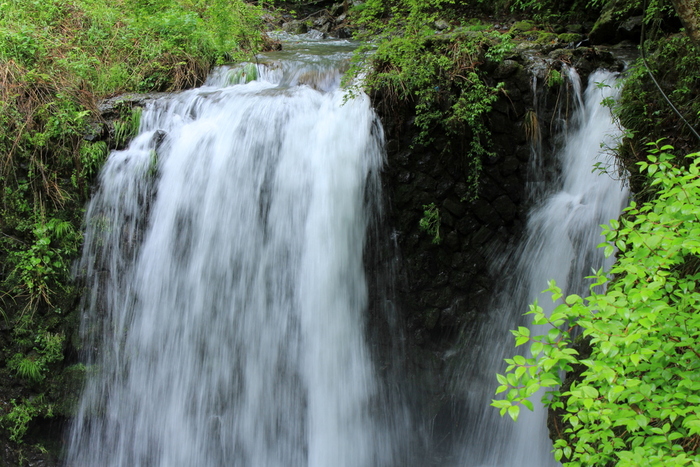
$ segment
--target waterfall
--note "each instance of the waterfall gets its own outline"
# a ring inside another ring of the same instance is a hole
[[[613,147],[621,132],[611,119],[609,108],[601,104],[604,98],[617,96],[614,74],[603,71],[593,73],[583,97],[579,77],[572,68],[569,72],[570,85],[574,92],[574,114],[564,136],[562,147],[557,151],[558,175],[542,189],[542,183],[530,184],[542,193],[529,214],[525,236],[519,248],[503,262],[503,268],[497,273],[503,283],[489,311],[487,320],[478,331],[470,333],[464,368],[455,384],[459,386],[467,405],[463,442],[455,466],[542,467],[558,465],[553,459],[546,423],[546,411],[539,401],[540,395],[534,395],[535,411],[522,410],[519,420],[514,424],[507,416],[502,420],[495,409],[488,406],[496,386],[495,373],[504,373],[503,359],[515,352],[513,338],[509,330],[528,322],[521,316],[536,298],[546,311],[553,308],[549,297],[539,296],[553,278],[565,293],[586,294],[589,282],[585,278],[592,270],[610,266],[612,258],[605,259],[602,250],[596,247],[603,239],[599,225],[618,218],[627,201],[627,190],[615,174],[615,167],[611,166],[612,155],[605,149]],[[593,166],[598,163],[609,172],[601,174]],[[543,164],[536,162],[532,166],[542,169]],[[536,178],[543,174],[531,174]]]
[[[365,94],[348,99],[339,87],[338,63],[348,59],[349,46],[339,41],[309,55],[307,42],[299,45],[292,55],[268,55],[267,64],[214,72],[205,86],[156,101],[143,112],[140,133],[125,150],[112,152],[101,174],[98,189],[87,208],[84,255],[77,269],[86,282],[85,317],[82,325],[87,381],[70,435],[67,466],[120,466],[363,467],[395,464],[388,408],[377,408],[385,398],[365,336],[368,288],[362,261],[383,159],[381,126]]]
[[[402,394],[411,392],[396,360],[402,326],[381,288],[392,289],[392,248],[374,245],[379,238],[383,130],[365,94],[348,96],[339,85],[353,46],[343,41],[318,44],[303,41],[258,58],[262,63],[216,69],[202,87],[152,102],[143,112],[139,134],[126,149],[110,154],[86,214],[85,247],[76,273],[85,285],[81,331],[87,381],[68,438],[66,465],[78,467],[110,466],[363,467],[435,465],[423,425],[411,414]],[[469,332],[464,365],[454,383],[459,389],[464,432],[452,459],[439,458],[440,466],[553,467],[543,406],[531,413],[524,411],[516,425],[489,406],[504,357],[514,353],[511,329],[526,322],[522,315],[551,278],[567,293],[586,293],[588,271],[609,265],[596,246],[601,239],[599,225],[619,216],[628,194],[616,178],[592,171],[594,163],[609,164],[602,146],[612,146],[619,134],[602,99],[617,94],[612,73],[594,72],[583,95],[579,77],[570,69],[574,114],[566,126],[554,171],[540,159],[533,159],[530,198],[534,203],[522,244],[498,263],[499,291],[483,324]]]

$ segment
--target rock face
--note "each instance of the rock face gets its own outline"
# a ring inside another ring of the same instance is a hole
[[[299,5],[298,8],[300,15],[304,19],[295,19],[290,16],[284,17],[280,23],[273,21],[268,21],[268,27],[273,30],[281,27],[284,32],[295,35],[311,33],[314,38],[350,38],[352,35],[349,25],[347,9],[350,3],[344,2],[334,3],[324,2],[330,4],[325,8],[320,8],[321,5],[316,6],[314,1],[303,5]]]
[[[591,30],[589,37],[593,44],[615,43],[625,40],[639,41],[643,16],[641,9],[637,5],[621,0],[617,0],[612,2],[606,3],[600,16]]]
[[[462,335],[468,334],[487,313],[497,277],[497,266],[517,243],[523,231],[530,202],[527,189],[532,145],[538,143],[544,156],[551,155],[556,144],[551,134],[562,115],[555,113],[556,102],[566,99],[567,83],[546,85],[553,69],[561,76],[564,63],[574,65],[585,81],[588,74],[601,66],[613,67],[612,55],[585,48],[554,51],[535,60],[533,51],[523,51],[494,67],[486,79],[505,83],[505,91],[486,118],[492,137],[494,157],[484,160],[478,199],[469,202],[464,159],[460,153],[444,151],[447,146],[459,147],[458,142],[437,134],[433,144],[426,146],[412,144],[418,131],[413,124],[414,114],[397,115],[383,106],[381,92],[373,97],[386,131],[388,164],[383,174],[383,184],[390,202],[388,213],[399,255],[397,297],[398,305],[408,330],[406,370],[412,388],[421,395],[418,411],[435,436],[445,439],[455,438],[452,428],[458,423],[460,401],[451,396],[449,376]],[[420,228],[420,221],[431,202],[438,208],[441,244],[434,244],[432,236]],[[530,126],[536,109],[540,124],[537,132]],[[443,426],[433,426],[439,418]]]

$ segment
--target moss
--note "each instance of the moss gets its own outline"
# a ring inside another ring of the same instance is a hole
[[[580,34],[572,33],[562,33],[564,34],[559,34],[557,37],[558,41],[566,44],[573,43],[577,43],[583,40],[584,36]]]
[[[535,41],[538,44],[552,44],[557,42],[557,35],[553,33],[545,32],[538,32]]]
[[[514,34],[530,31],[536,28],[533,22],[529,21],[519,21],[521,22],[517,22],[511,27],[510,31],[513,35]]]
[[[79,396],[85,381],[87,371],[87,367],[83,364],[77,364],[66,367],[56,381],[49,394],[56,402],[54,410],[55,414],[67,417],[72,417],[75,413],[76,408],[79,402]]]

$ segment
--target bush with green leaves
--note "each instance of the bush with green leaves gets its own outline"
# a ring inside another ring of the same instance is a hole
[[[31,383],[40,383],[46,378],[50,365],[59,362],[63,360],[63,349],[65,338],[63,334],[49,332],[45,330],[40,330],[36,333],[19,325],[15,330],[16,339],[20,342],[30,340],[24,347],[32,349],[28,351],[16,353],[13,357],[8,360],[7,365],[10,370],[14,372],[17,377],[27,380]],[[26,339],[28,335],[31,339]],[[33,336],[33,342],[30,341]]]
[[[459,141],[459,147],[446,146],[445,152],[464,156],[466,169],[465,178],[472,190],[470,196],[476,196],[482,158],[490,154],[490,135],[484,120],[502,90],[502,84],[488,82],[485,78],[484,63],[498,63],[514,46],[509,35],[482,30],[476,31],[469,25],[438,32],[439,22],[454,15],[454,9],[461,7],[452,0],[397,0],[393,2],[370,0],[356,16],[356,22],[365,29],[360,39],[373,39],[375,43],[360,47],[356,53],[354,71],[355,75],[367,72],[362,84],[371,90],[381,90],[387,106],[397,115],[401,106],[410,105],[415,109],[415,124],[419,131],[415,144],[431,145],[436,132],[441,132],[451,137],[450,142]]]
[[[516,420],[521,406],[532,408],[529,398],[543,388],[547,389],[542,402],[560,414],[563,425],[554,444],[554,456],[566,466],[673,466],[700,465],[700,265],[700,153],[689,154],[680,164],[671,153],[672,147],[655,145],[638,169],[647,176],[656,193],[652,200],[639,205],[633,202],[619,221],[613,219],[604,231],[607,242],[601,245],[608,256],[618,249],[617,261],[610,271],[595,271],[589,297],[570,295],[562,299],[561,290],[552,282],[548,291],[557,305],[549,317],[536,302],[530,309],[534,324],[549,327],[547,334],[534,336],[526,326],[513,331],[517,345],[529,345],[529,356],[519,355],[507,360],[506,375],[498,375],[499,386],[496,393],[506,395],[491,404]],[[561,386],[564,372],[581,373],[569,385]],[[580,348],[591,348],[589,355],[579,353]],[[608,285],[604,292],[597,287]]]
[[[419,227],[431,237],[431,242],[434,244],[440,244],[442,240],[440,233],[440,224],[441,222],[439,209],[434,202],[424,206],[424,215],[419,221]]]
[[[18,403],[14,398],[10,402],[12,408],[5,414],[0,417],[0,425],[8,431],[10,439],[18,443],[22,443],[31,422],[34,418],[40,415],[48,417],[53,416],[52,405],[45,403],[45,396],[42,394],[30,399],[23,399]]]

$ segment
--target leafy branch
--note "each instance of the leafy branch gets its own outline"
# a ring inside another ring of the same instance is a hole
[[[558,305],[548,317],[536,303],[529,308],[534,324],[550,326],[546,334],[533,337],[525,326],[513,331],[518,346],[529,345],[529,356],[516,356],[507,360],[506,375],[498,375],[498,394],[505,395],[491,404],[516,420],[522,406],[532,409],[530,398],[542,388],[546,390],[542,400],[551,409],[559,411],[564,427],[554,445],[554,457],[568,467],[606,465],[628,466],[659,465],[669,466],[696,465],[700,460],[700,322],[697,310],[700,304],[700,153],[687,155],[685,164],[677,164],[669,146],[661,146],[657,143],[652,144],[647,161],[639,162],[639,168],[650,180],[657,193],[653,199],[641,205],[633,202],[619,221],[613,220],[604,229],[605,242],[601,246],[609,257],[618,248],[618,259],[611,271],[595,271],[588,298],[570,294],[561,303],[562,291],[552,282],[547,290]],[[581,356],[573,344],[578,340],[591,345],[590,356]],[[562,374],[576,369],[582,373],[569,385],[563,384]],[[574,328],[582,336],[574,339]],[[598,292],[604,284],[608,290]]]

